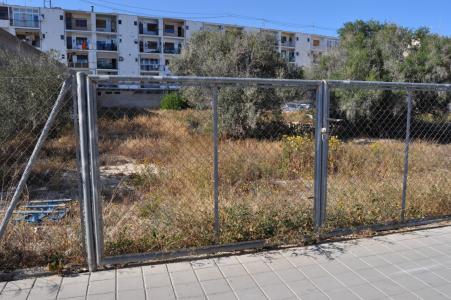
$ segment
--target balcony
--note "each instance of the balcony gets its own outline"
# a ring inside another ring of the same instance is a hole
[[[158,36],[159,34],[159,32],[158,21],[150,23],[144,22],[140,22],[139,25],[139,34],[147,35],[151,35]]]
[[[117,68],[117,61],[116,59],[98,58],[97,63],[97,69],[110,70],[116,70]]]
[[[66,41],[66,45],[68,50],[85,50],[85,51],[89,50],[91,45],[87,37],[81,37],[67,36]]]
[[[185,36],[184,23],[179,21],[173,20],[165,20],[164,22],[164,26],[163,30],[164,36],[175,37],[183,38]]]
[[[291,41],[282,41],[281,44],[283,47],[290,47],[294,48],[295,46],[295,42]]]
[[[154,71],[160,71],[161,69],[160,65],[158,64],[148,64],[146,65],[141,65],[141,71],[147,72]]]
[[[16,37],[20,40],[34,47],[39,48],[41,43],[39,31],[34,31],[36,32],[30,31],[16,30]]]
[[[89,15],[82,14],[78,14],[66,13],[66,30],[81,31],[90,31],[91,29],[90,19]]]
[[[180,54],[181,52],[181,48],[164,48],[164,53],[167,54]]]
[[[86,69],[90,68],[89,67],[89,63],[87,61],[85,62],[69,62],[68,64],[69,68]]]
[[[33,20],[15,19],[11,19],[10,22],[11,26],[27,28],[39,28],[39,21],[37,20]]]
[[[31,8],[11,8],[10,23],[11,26],[29,28],[38,28],[40,27],[39,20],[40,16],[39,15],[39,9]]]
[[[102,51],[117,51],[117,45],[115,42],[107,41],[97,41],[97,50]]]
[[[111,33],[115,33],[117,32],[116,23],[116,18],[111,16],[101,16],[97,15],[96,20],[96,31],[98,32]]]

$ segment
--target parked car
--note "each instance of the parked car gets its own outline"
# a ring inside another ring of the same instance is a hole
[[[289,102],[282,106],[282,111],[285,112],[295,112],[305,110],[307,110],[311,108],[311,104],[307,103]]]

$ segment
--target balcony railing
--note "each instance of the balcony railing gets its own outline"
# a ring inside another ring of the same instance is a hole
[[[141,65],[141,71],[160,71],[161,69],[160,65],[156,64],[150,64],[148,65]]]
[[[86,44],[80,44],[76,45],[78,44],[67,45],[67,49],[72,50],[89,50],[90,48],[90,44],[88,43],[84,43]]]
[[[114,43],[108,43],[100,41],[97,41],[97,50],[110,51],[117,51],[117,45]]]
[[[69,30],[89,31],[91,29],[87,26],[89,25],[83,26],[81,26],[77,25],[74,19],[66,19],[66,29]]]
[[[165,54],[179,54],[181,53],[181,49],[169,48],[165,48],[164,51]]]
[[[161,48],[160,47],[158,48],[145,48],[141,49],[141,52],[144,53],[159,53],[161,52]]]
[[[81,68],[85,69],[89,68],[89,63],[87,62],[69,62],[68,64],[69,68]]]
[[[286,41],[281,43],[283,45],[281,46],[288,47],[295,47],[295,43],[293,42]]]
[[[117,68],[116,63],[112,62],[98,62],[97,64],[97,68],[100,69],[107,69],[116,70]]]
[[[33,20],[15,19],[11,19],[10,22],[11,26],[19,27],[34,28],[39,28],[39,21],[37,20]]]

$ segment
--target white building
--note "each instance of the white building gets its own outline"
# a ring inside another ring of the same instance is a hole
[[[66,10],[59,8],[46,8],[30,7],[0,4],[0,28],[7,30],[12,34],[45,52],[53,51],[60,61],[67,64],[71,69],[88,71],[95,74],[144,75],[166,75],[170,72],[167,67],[172,59],[177,57],[193,33],[202,30],[226,31],[232,29],[273,34],[275,38],[275,46],[278,52],[288,61],[299,66],[310,67],[325,52],[338,44],[338,39],[333,37],[310,34],[223,24],[219,24],[161,17],[144,17],[121,14]]]

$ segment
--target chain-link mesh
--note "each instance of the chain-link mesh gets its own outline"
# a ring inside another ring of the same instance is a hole
[[[426,92],[417,91],[412,94],[411,142],[409,152],[409,167],[406,212],[406,218],[413,219],[451,215],[451,92]]]
[[[78,183],[78,174],[76,162],[76,143],[73,118],[73,101],[69,96],[55,121],[32,169],[19,203],[7,227],[7,231],[0,241],[0,269],[5,270],[36,266],[49,265],[52,270],[61,269],[66,264],[78,265],[84,262],[81,240]],[[0,218],[4,217],[5,210],[10,203],[19,181],[62,87],[62,78],[55,77],[47,78],[25,77],[1,77],[0,82],[0,112],[2,123],[0,127]]]
[[[151,92],[147,97],[142,97],[147,91],[123,92],[119,95],[108,94],[104,91],[97,92],[99,138],[100,170],[102,189],[105,252],[107,256],[122,254],[206,246],[218,243],[230,243],[253,240],[270,239],[278,242],[298,240],[312,230],[312,206],[313,200],[315,91],[306,88],[284,89],[215,87],[203,88],[186,87],[177,92],[166,92],[183,101],[188,101],[187,106],[179,111],[166,106],[168,102],[165,95],[160,106],[153,99],[155,93]],[[215,229],[214,202],[215,204],[213,97],[217,93],[218,107],[218,161],[219,242]],[[137,108],[137,97],[143,98],[140,105],[151,108]]]
[[[410,126],[410,137],[406,137],[408,106],[408,91],[401,91],[353,88],[334,88],[331,92],[329,155],[327,219],[326,225],[327,229],[355,227],[353,226],[383,224],[401,221],[403,189],[403,181],[406,171],[407,175],[406,219],[417,219],[429,216],[450,215],[449,173],[450,169],[450,118],[449,95],[441,92],[412,92],[413,98]],[[408,173],[405,167],[406,150],[409,156]],[[406,139],[412,140],[410,149],[406,149]]]

